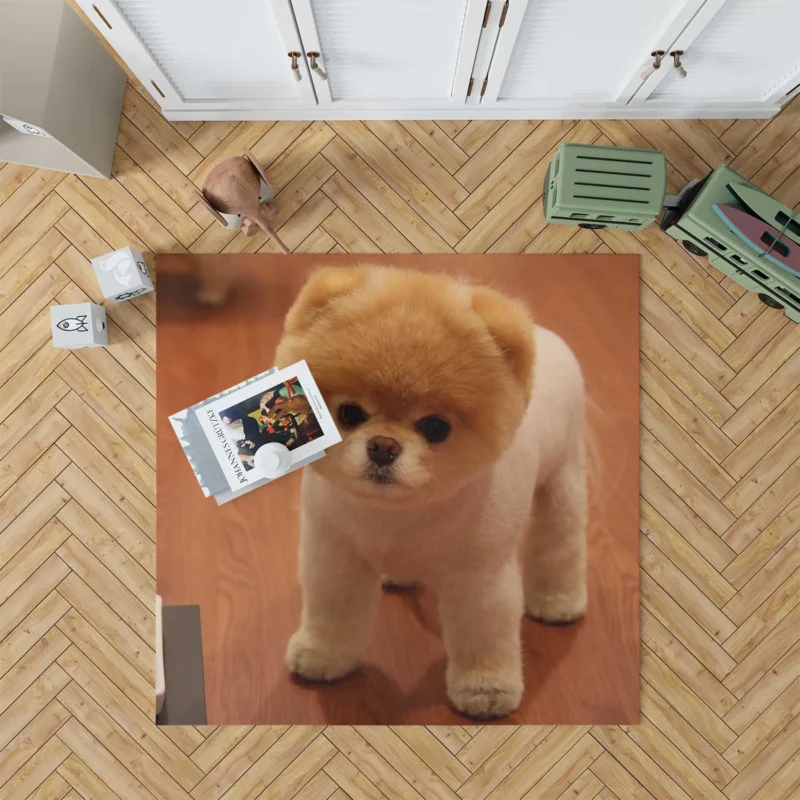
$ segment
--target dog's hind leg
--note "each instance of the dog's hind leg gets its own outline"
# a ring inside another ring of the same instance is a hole
[[[586,541],[588,496],[585,448],[582,437],[534,495],[532,522],[526,536],[524,556],[524,577],[525,606],[527,614],[540,621],[552,624],[567,624],[580,618],[586,613],[587,599],[586,571],[587,567]]]

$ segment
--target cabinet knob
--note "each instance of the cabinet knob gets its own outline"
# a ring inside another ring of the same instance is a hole
[[[679,78],[684,79],[687,77],[687,71],[683,66],[681,62],[681,57],[685,52],[681,50],[674,50],[676,51],[671,51],[669,55],[673,57],[674,66],[677,72]]]
[[[288,54],[291,60],[291,68],[294,80],[298,82],[302,80],[302,75],[300,71],[298,60],[302,55],[300,52],[294,51],[290,51]]]
[[[317,59],[321,57],[320,52],[311,51],[306,54],[310,61],[310,68],[322,81],[327,81],[328,77],[327,73],[317,64]]]
[[[657,50],[650,53],[654,60],[652,64],[640,74],[643,81],[650,77],[656,70],[660,68],[662,60],[665,54],[665,51]]]

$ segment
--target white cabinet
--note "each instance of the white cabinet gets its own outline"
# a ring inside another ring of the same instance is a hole
[[[527,106],[562,107],[597,104],[625,104],[641,82],[642,54],[650,52],[650,44],[675,34],[688,22],[703,0],[672,0],[668,2],[643,2],[639,0],[616,0],[612,3],[593,0],[511,0],[504,26],[499,32],[496,48],[488,73],[487,86],[482,103],[491,103],[499,108]]]
[[[300,59],[298,64],[301,80],[296,80],[288,53],[301,50],[301,45],[289,0],[119,0],[79,0],[79,3],[123,59],[166,111],[227,114],[232,119],[241,111],[296,109],[313,106],[315,100],[304,60]]]
[[[769,117],[800,89],[800,52],[796,33],[800,26],[800,0],[434,0],[117,0],[76,0],[172,119],[426,118]]]
[[[537,110],[577,116],[769,116],[795,91],[800,80],[800,47],[796,36],[800,20],[800,0],[672,0],[668,2],[642,2],[638,0],[510,0],[505,26],[499,30],[492,60],[488,65],[481,107],[492,106],[500,116],[525,108],[534,115]]]
[[[323,72],[313,71],[312,78],[319,106],[328,110],[373,107],[442,108],[454,104],[463,105],[485,6],[485,0],[338,0],[291,0],[306,57],[311,62],[312,55]]]
[[[700,13],[669,45],[669,51],[682,51],[680,58],[687,77],[681,78],[677,70],[669,68],[657,71],[640,89],[634,98],[634,104],[675,104],[696,108],[699,112],[707,103],[746,102],[777,102],[793,91],[800,80],[800,41],[797,34],[800,21],[800,0],[715,0],[707,3]]]

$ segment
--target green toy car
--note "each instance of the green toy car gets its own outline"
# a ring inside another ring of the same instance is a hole
[[[720,166],[703,179],[691,181],[678,196],[666,195],[666,158],[660,151],[565,143],[560,146],[548,168],[542,197],[548,223],[573,225],[591,229],[610,228],[633,231],[640,230],[656,220],[663,208],[668,208],[660,223],[661,229],[695,255],[708,257],[711,264],[748,290],[756,292],[763,303],[771,307],[785,310],[786,316],[800,323],[800,274],[777,264],[767,253],[760,253],[728,226],[719,212],[733,208],[765,221],[762,230],[771,230],[774,242],[780,233],[786,247],[792,246],[788,239],[800,244],[796,215],[727,166]],[[747,209],[729,186],[751,188],[749,195],[761,209]],[[763,207],[774,209],[769,215],[764,215]]]

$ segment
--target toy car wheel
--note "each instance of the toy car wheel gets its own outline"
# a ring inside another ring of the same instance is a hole
[[[778,309],[784,309],[783,305],[769,295],[763,293],[759,293],[758,297],[762,303],[771,308]]]
[[[603,229],[607,227],[606,225],[591,223],[579,223],[578,226],[580,228],[593,230],[598,229]]]
[[[682,243],[683,247],[689,252],[697,256],[702,257],[706,257],[708,252],[704,251],[692,242],[687,240],[683,240]]]

